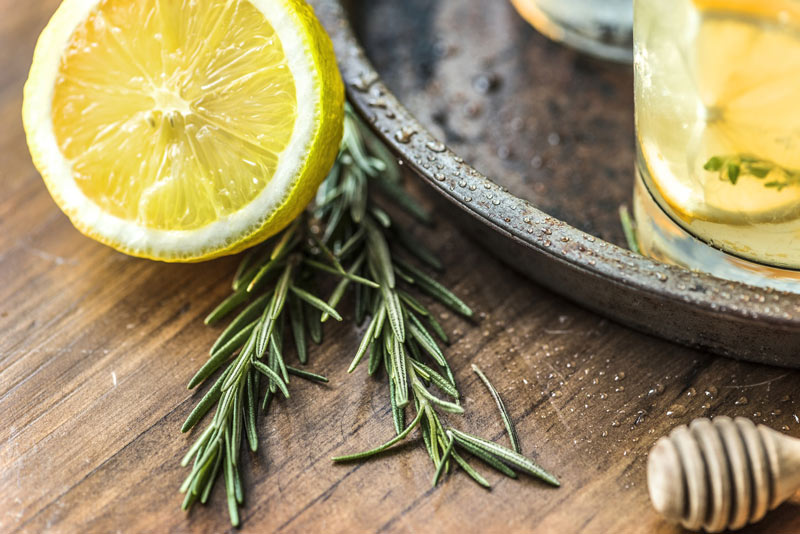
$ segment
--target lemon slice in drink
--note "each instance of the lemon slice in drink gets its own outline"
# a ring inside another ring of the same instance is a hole
[[[692,7],[677,7],[670,16],[681,17],[680,24],[664,23],[664,27],[686,29],[685,35],[676,36],[659,33],[657,17],[648,18],[647,9],[643,7],[637,30],[648,36],[646,58],[637,53],[636,66],[640,73],[637,89],[637,125],[643,159],[652,183],[662,198],[678,216],[688,221],[697,219],[730,224],[771,223],[797,217],[800,212],[800,185],[779,188],[764,185],[781,178],[779,169],[759,177],[743,172],[734,182],[719,172],[706,170],[703,166],[713,157],[752,158],[788,169],[800,169],[800,66],[800,37],[797,8],[782,10],[785,1],[740,1],[697,0]]]
[[[301,0],[64,0],[39,38],[24,93],[23,118],[32,157],[54,199],[82,233],[128,254],[166,261],[197,261],[237,252],[278,232],[303,210],[333,163],[341,140],[344,95],[331,43],[309,6]]]

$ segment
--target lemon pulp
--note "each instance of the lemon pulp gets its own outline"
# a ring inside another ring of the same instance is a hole
[[[783,265],[800,265],[800,216],[800,184],[780,188],[764,186],[782,177],[780,169],[800,170],[800,56],[800,10],[797,2],[782,0],[749,1],[745,0],[683,0],[669,3],[638,1],[635,24],[636,114],[640,174],[656,200],[675,221],[696,236],[721,248],[756,260]],[[755,158],[775,165],[766,177],[743,174],[734,182],[718,172],[703,167],[714,156]]]
[[[61,61],[53,98],[52,117],[55,136],[62,153],[72,165],[74,179],[84,194],[106,212],[153,229],[184,230],[198,228],[240,210],[263,190],[291,136],[296,114],[295,86],[280,42],[264,16],[248,1],[169,2],[165,0],[143,0],[127,3],[103,0],[75,30]]]

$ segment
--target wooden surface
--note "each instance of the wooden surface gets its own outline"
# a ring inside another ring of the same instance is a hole
[[[359,339],[350,325],[329,325],[324,349],[313,350],[309,367],[330,377],[327,388],[294,381],[291,402],[277,403],[267,419],[261,419],[262,447],[256,456],[245,454],[247,503],[242,512],[244,532],[458,532],[680,532],[657,517],[648,503],[645,476],[646,453],[655,440],[673,426],[701,415],[743,415],[800,437],[796,387],[798,372],[734,362],[678,347],[617,326],[531,284],[491,258],[443,220],[428,240],[450,267],[443,278],[479,312],[474,325],[438,310],[455,343],[446,351],[465,396],[466,415],[448,419],[460,427],[505,443],[503,427],[490,397],[469,367],[477,362],[499,389],[518,428],[523,448],[563,480],[558,490],[531,479],[511,480],[482,468],[494,488],[487,493],[459,471],[431,490],[432,467],[418,438],[390,454],[365,464],[333,465],[330,456],[368,448],[393,434],[385,381],[366,378],[364,368],[349,376],[344,372]],[[20,118],[22,86],[36,37],[58,2],[0,2],[0,218],[0,532],[221,532],[229,530],[222,488],[217,486],[208,505],[183,514],[177,489],[187,472],[178,464],[192,438],[178,431],[198,396],[184,387],[204,358],[216,331],[202,325],[202,318],[225,293],[237,259],[229,258],[198,265],[166,265],[125,257],[78,234],[51,201],[27,154]],[[800,532],[800,501],[782,506],[759,525],[743,532]]]

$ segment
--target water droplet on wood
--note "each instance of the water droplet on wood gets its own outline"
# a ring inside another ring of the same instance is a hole
[[[686,407],[681,404],[673,404],[666,410],[666,415],[672,417],[680,417],[686,413]]]

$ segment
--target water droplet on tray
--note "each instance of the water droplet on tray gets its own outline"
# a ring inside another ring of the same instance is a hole
[[[373,72],[364,72],[359,75],[351,84],[355,89],[361,92],[367,92],[372,84],[376,82],[378,78],[377,73]]]
[[[434,152],[440,153],[445,151],[446,147],[444,144],[438,141],[429,141],[425,144],[426,148]]]
[[[411,139],[417,132],[415,129],[409,126],[406,126],[395,132],[394,136],[397,141],[403,144],[409,143]]]
[[[472,79],[472,86],[475,91],[480,94],[486,94],[497,88],[500,82],[500,79],[498,75],[494,73],[480,73]]]

